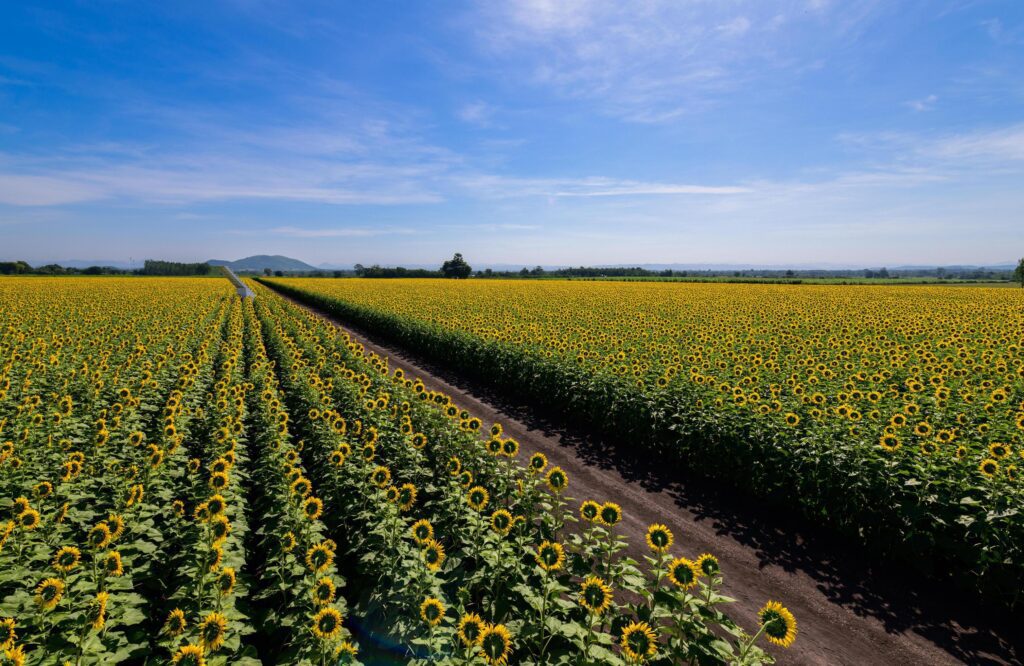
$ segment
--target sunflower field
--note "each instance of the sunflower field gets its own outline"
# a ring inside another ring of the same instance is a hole
[[[779,601],[766,600],[753,627],[741,628],[728,617],[722,565],[711,553],[687,553],[663,524],[648,529],[644,561],[631,559],[617,527],[623,514],[612,498],[573,499],[569,475],[455,404],[449,396],[428,390],[326,323],[260,285],[255,299],[239,300],[228,281],[212,278],[2,278],[0,296],[0,664],[514,664],[771,664],[770,651],[787,647],[796,639],[797,621]]]
[[[283,293],[524,398],[543,401],[621,441],[628,441],[630,450],[771,502],[781,511],[797,513],[860,542],[882,559],[895,556],[934,576],[1008,604],[1017,604],[1024,580],[1024,492],[1019,471],[1024,453],[1024,293],[1016,289],[933,286],[842,286],[477,280],[273,279],[265,282]]]

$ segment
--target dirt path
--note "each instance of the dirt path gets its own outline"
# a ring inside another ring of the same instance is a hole
[[[621,527],[638,557],[649,523],[666,523],[676,536],[676,549],[691,557],[707,551],[718,556],[724,572],[724,593],[736,599],[728,613],[746,628],[755,627],[757,611],[767,598],[780,601],[794,613],[800,626],[797,641],[789,650],[772,649],[780,664],[836,664],[865,665],[1018,664],[1024,661],[1024,634],[1019,619],[984,612],[913,576],[865,565],[851,550],[815,533],[814,526],[783,520],[750,502],[739,502],[712,490],[661,478],[656,467],[623,456],[623,447],[557,426],[558,420],[537,407],[511,402],[493,391],[403,350],[374,342],[372,337],[311,309],[323,319],[348,332],[369,351],[390,358],[390,365],[422,380],[429,389],[443,391],[486,423],[501,422],[507,435],[521,442],[521,457],[539,451],[567,471],[570,479],[569,495],[578,499],[613,500],[621,505],[625,516]]]

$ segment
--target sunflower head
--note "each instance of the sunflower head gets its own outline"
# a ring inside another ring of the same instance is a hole
[[[228,595],[232,592],[236,582],[236,573],[234,568],[230,567],[224,567],[218,575],[216,582],[217,591],[222,595]]]
[[[601,505],[592,500],[585,500],[580,507],[580,515],[583,520],[591,522],[597,521],[601,510]]]
[[[490,666],[503,666],[508,663],[508,657],[511,650],[511,635],[504,625],[498,624],[486,626],[481,632],[478,645],[479,652]]]
[[[371,474],[371,480],[373,484],[380,488],[385,488],[390,483],[391,477],[390,469],[382,466],[377,466]]]
[[[694,587],[697,583],[697,579],[701,575],[701,571],[694,562],[685,558],[677,558],[670,563],[669,567],[668,576],[672,583],[685,590]]]
[[[991,478],[999,471],[999,464],[995,459],[988,458],[979,463],[979,470],[985,477]]]
[[[560,569],[564,565],[565,559],[564,550],[561,544],[553,542],[545,541],[537,548],[535,555],[535,559],[538,565],[545,571],[555,571]]]
[[[697,567],[707,576],[713,576],[719,573],[720,569],[718,560],[713,554],[706,553],[699,556],[696,561]]]
[[[185,631],[187,624],[184,611],[179,608],[175,608],[169,613],[164,625],[164,629],[167,634],[172,637],[180,635]]]
[[[787,648],[794,642],[797,634],[797,623],[792,613],[778,602],[768,601],[759,612],[759,620],[769,642]]]
[[[656,553],[664,553],[671,547],[674,541],[674,537],[670,529],[666,526],[662,524],[653,524],[647,529],[646,540],[649,548]]]
[[[411,483],[404,483],[398,490],[398,494],[397,503],[400,511],[406,512],[412,509],[415,504],[417,497],[417,488]]]
[[[556,493],[560,493],[564,491],[568,484],[568,475],[559,467],[554,467],[546,474],[546,482],[551,491]]]
[[[0,650],[5,650],[9,649],[13,646],[17,636],[16,631],[16,621],[12,618],[4,618],[0,620]]]
[[[326,570],[332,564],[334,557],[334,553],[327,545],[320,543],[310,547],[307,552],[306,559],[307,565],[311,571],[318,573]]]
[[[466,648],[472,647],[478,643],[481,635],[486,625],[480,616],[475,613],[466,613],[460,620],[458,626],[457,635]]]
[[[532,472],[538,474],[542,472],[546,467],[548,463],[545,455],[538,452],[532,455],[529,461],[529,467]]]
[[[205,650],[202,645],[192,644],[188,644],[179,648],[175,653],[172,659],[172,663],[181,666],[206,666],[205,654]]]
[[[486,506],[489,500],[489,494],[486,489],[480,486],[475,486],[468,491],[467,496],[467,502],[470,507],[478,511],[482,511]]]
[[[314,521],[320,517],[323,511],[323,502],[318,498],[310,496],[306,498],[303,504],[303,512],[307,519]]]
[[[124,572],[121,555],[118,551],[114,550],[108,552],[104,561],[104,567],[106,574],[113,577],[120,577]]]
[[[420,616],[423,621],[431,626],[436,626],[443,621],[445,613],[445,606],[439,599],[432,597],[428,597],[420,604]]]
[[[324,577],[319,579],[313,587],[312,594],[313,603],[317,606],[323,606],[333,602],[336,594],[336,587],[332,579],[328,577]]]
[[[107,547],[110,543],[112,539],[112,534],[107,521],[102,521],[92,528],[88,534],[87,541],[92,548],[99,550]]]
[[[592,613],[600,615],[605,612],[611,604],[613,599],[612,589],[600,577],[594,576],[589,576],[581,583],[580,590],[579,601],[582,606]]]
[[[320,639],[326,641],[334,640],[340,634],[342,626],[342,617],[340,612],[335,608],[328,606],[319,610],[314,616],[312,622],[312,632]]]
[[[512,514],[505,509],[499,509],[491,514],[491,527],[496,533],[504,537],[510,532],[514,524],[514,520]]]
[[[422,554],[423,560],[427,567],[432,571],[438,571],[442,566],[446,556],[443,545],[433,539],[429,539],[423,545]]]
[[[211,612],[204,617],[199,626],[199,633],[200,641],[204,648],[212,652],[217,650],[223,645],[226,635],[228,623],[227,617],[219,612]]]
[[[56,553],[53,560],[53,567],[62,574],[66,574],[73,570],[79,564],[81,557],[81,553],[78,548],[70,546],[66,546],[59,549]]]
[[[611,502],[606,502],[601,508],[598,516],[601,523],[609,527],[616,525],[622,518],[622,513],[621,508],[618,504]]]
[[[501,446],[503,454],[507,457],[512,458],[519,454],[519,443],[514,439],[504,439]]]
[[[50,578],[41,582],[36,589],[36,601],[43,610],[51,610],[57,606],[62,599],[65,589],[65,584],[62,580],[55,578]]]
[[[425,543],[433,538],[434,532],[432,525],[427,519],[422,519],[415,522],[411,527],[411,533],[414,540],[421,545]]]
[[[633,622],[623,629],[620,645],[627,658],[637,662],[645,661],[655,654],[657,650],[657,638],[655,633],[647,622]]]

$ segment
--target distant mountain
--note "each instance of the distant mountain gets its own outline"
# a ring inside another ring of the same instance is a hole
[[[260,272],[267,268],[274,271],[293,272],[317,271],[317,268],[299,260],[280,255],[256,255],[233,261],[211,259],[205,263],[216,266],[227,266],[235,271]]]

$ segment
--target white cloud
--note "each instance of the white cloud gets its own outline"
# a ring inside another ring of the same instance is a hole
[[[18,206],[50,206],[85,202],[104,198],[103,190],[73,177],[60,176],[26,175],[15,173],[0,173],[0,203]]]
[[[929,111],[933,109],[939,98],[936,94],[931,94],[926,97],[921,99],[906,101],[905,105],[917,112]]]
[[[748,18],[741,16],[726,23],[717,26],[717,30],[729,36],[740,36],[746,33],[751,28],[751,23]]]
[[[489,126],[495,109],[487,103],[480,101],[476,101],[463,106],[457,111],[457,115],[462,121],[483,127]]]
[[[370,228],[303,228],[291,226],[283,226],[270,229],[269,232],[273,234],[298,238],[346,238],[369,237],[389,235],[412,235],[417,233],[415,229],[405,228],[382,227]]]

